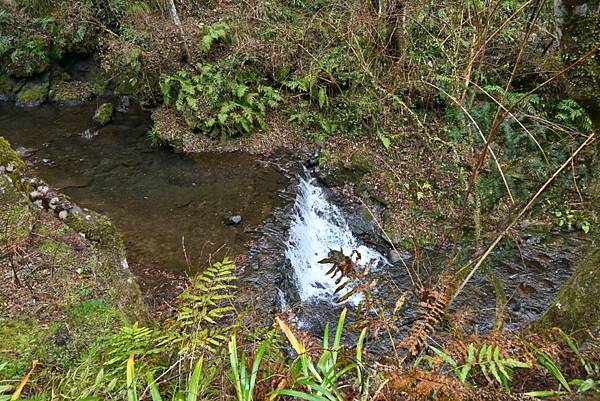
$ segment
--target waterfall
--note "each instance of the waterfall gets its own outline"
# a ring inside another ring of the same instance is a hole
[[[316,183],[314,178],[309,176],[300,179],[298,194],[295,201],[295,213],[292,219],[287,243],[286,256],[290,261],[294,271],[301,301],[312,299],[333,300],[336,287],[335,280],[325,274],[332,265],[317,263],[327,257],[330,250],[343,250],[344,255],[349,255],[354,250],[360,252],[362,267],[373,259],[373,268],[385,261],[384,257],[378,252],[359,243],[352,233],[345,218],[336,206],[328,202],[322,189]],[[356,304],[360,300],[360,296],[352,296],[349,301]]]

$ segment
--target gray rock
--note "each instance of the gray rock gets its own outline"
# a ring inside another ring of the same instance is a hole
[[[62,220],[66,220],[68,216],[68,212],[65,210],[63,210],[59,212],[58,217]]]
[[[227,224],[230,225],[239,225],[242,221],[242,217],[239,215],[232,215],[234,216],[230,216],[227,220]]]
[[[409,252],[400,250],[401,251],[393,250],[389,250],[387,254],[387,258],[389,262],[393,264],[397,263],[401,261],[405,261],[411,260],[412,256]]]
[[[22,147],[18,147],[16,150],[16,153],[22,158],[27,158],[33,155],[36,151],[36,149]]]

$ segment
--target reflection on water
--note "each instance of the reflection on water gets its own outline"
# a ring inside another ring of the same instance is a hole
[[[251,237],[247,232],[257,227],[280,201],[276,193],[287,183],[284,175],[261,163],[252,155],[238,153],[218,154],[201,154],[191,157],[164,150],[151,149],[145,135],[151,123],[148,112],[137,110],[117,115],[112,123],[103,128],[93,127],[92,118],[96,104],[64,108],[48,106],[32,110],[23,110],[4,104],[0,106],[0,134],[6,137],[14,147],[32,148],[36,150],[30,159],[38,175],[70,197],[80,205],[108,215],[123,233],[128,247],[129,257],[138,262],[174,271],[182,271],[186,265],[181,243],[184,236],[187,255],[194,266],[205,263],[209,255],[220,249],[218,257],[228,254],[233,256],[245,253],[245,244]],[[243,219],[239,226],[226,226],[223,221],[230,215],[240,215]]]

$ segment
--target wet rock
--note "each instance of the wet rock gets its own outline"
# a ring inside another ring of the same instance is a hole
[[[242,217],[239,215],[232,215],[234,216],[230,216],[226,221],[226,224],[229,225],[239,225],[242,221]]]
[[[126,113],[129,109],[133,103],[133,102],[130,96],[125,95],[120,97],[116,110],[119,113]]]
[[[408,252],[400,250],[401,251],[395,250],[389,250],[387,254],[387,258],[390,263],[395,264],[401,261],[405,262],[411,259],[412,255]]]
[[[31,148],[19,147],[14,151],[22,158],[27,158],[33,155],[36,151],[36,149]]]
[[[105,125],[109,123],[112,119],[114,111],[114,106],[110,103],[104,103],[98,107],[95,114],[93,118],[94,121],[101,125]]]
[[[36,107],[40,105],[46,101],[48,97],[49,89],[49,82],[47,78],[41,81],[33,81],[26,83],[16,96],[16,107]]]

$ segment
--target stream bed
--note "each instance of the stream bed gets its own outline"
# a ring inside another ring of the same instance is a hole
[[[447,260],[444,249],[427,249],[420,253],[402,252],[402,259],[393,263],[387,260],[389,250],[376,223],[369,218],[358,203],[335,195],[335,191],[322,187],[316,178],[289,155],[267,159],[246,153],[207,153],[188,155],[151,147],[146,134],[151,125],[150,113],[134,105],[126,112],[117,114],[108,126],[100,127],[92,122],[97,103],[61,108],[49,105],[29,110],[0,102],[0,134],[22,153],[37,175],[81,206],[108,215],[124,235],[129,263],[151,305],[176,294],[173,283],[185,284],[185,277],[221,258],[242,256],[249,268],[241,276],[240,303],[257,306],[270,325],[273,315],[291,307],[302,326],[315,333],[321,333],[325,322],[336,322],[340,307],[333,304],[337,282],[324,274],[331,266],[318,263],[333,249],[349,254],[356,249],[360,254],[362,263],[371,263],[382,285],[374,290],[393,307],[399,297],[413,293],[406,266],[419,271],[424,282],[430,282]],[[535,235],[518,244],[504,247],[489,258],[508,295],[507,325],[516,328],[538,317],[544,310],[573,270],[585,240],[561,236],[550,242]],[[473,318],[466,319],[482,330],[488,330],[493,319],[495,302],[492,287],[483,275],[476,275],[456,304],[457,308],[473,311]],[[409,297],[403,314],[406,325],[416,317],[416,299]],[[347,302],[351,306],[361,299],[354,297]],[[231,216],[238,216],[242,219],[232,224]]]

